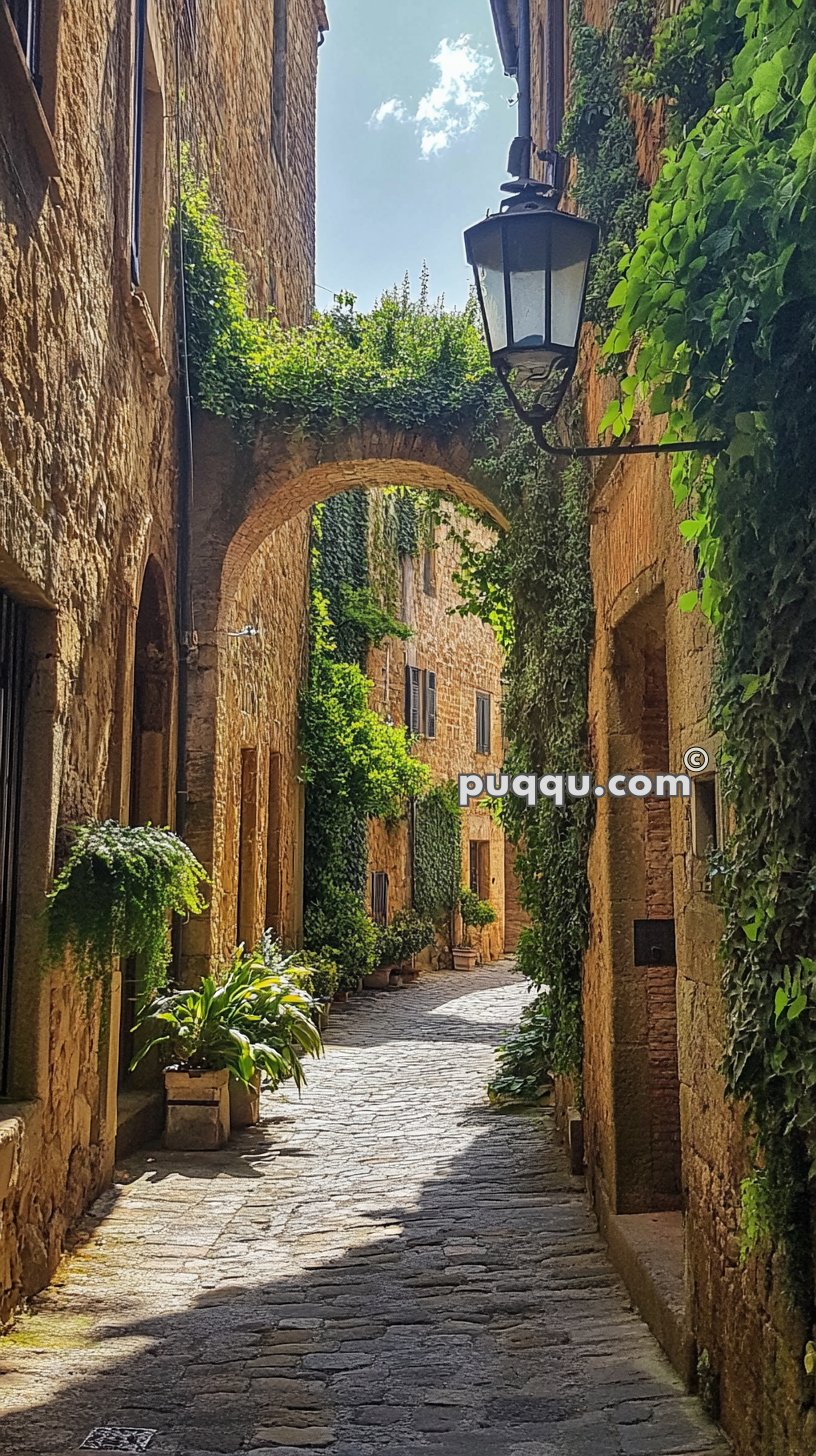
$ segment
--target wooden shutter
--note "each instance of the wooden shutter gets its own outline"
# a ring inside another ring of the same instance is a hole
[[[421,729],[420,714],[420,678],[419,669],[406,664],[405,671],[405,723],[408,730],[412,735],[419,733]]]
[[[437,693],[435,672],[428,670],[425,674],[425,723],[424,730],[427,738],[435,738],[436,734]]]

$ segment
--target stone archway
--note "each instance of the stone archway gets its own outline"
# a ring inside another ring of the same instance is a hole
[[[187,792],[185,839],[206,868],[217,873],[216,828],[227,788],[220,760],[218,718],[226,679],[229,613],[244,572],[265,539],[314,505],[348,489],[407,485],[444,492],[489,515],[501,529],[508,525],[495,492],[469,478],[477,448],[464,430],[441,439],[431,432],[395,430],[374,419],[326,438],[303,437],[264,425],[249,439],[241,439],[228,421],[200,412],[194,421],[194,462],[195,496],[193,508],[191,583],[196,645],[188,665]],[[206,915],[186,928],[183,940],[183,979],[190,985],[209,969],[217,940],[211,918]]]

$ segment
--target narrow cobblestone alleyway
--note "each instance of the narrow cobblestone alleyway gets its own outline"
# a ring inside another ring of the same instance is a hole
[[[610,1268],[576,1180],[570,1179],[547,1114],[497,1115],[485,1107],[484,1088],[495,1043],[524,1000],[524,984],[503,965],[472,974],[433,976],[406,990],[367,996],[334,1014],[326,1059],[311,1069],[307,1093],[274,1098],[265,1126],[241,1135],[221,1156],[144,1154],[128,1162],[121,1184],[98,1203],[57,1281],[0,1346],[3,1453],[76,1452],[92,1428],[108,1425],[157,1431],[149,1450],[159,1454],[331,1451],[337,1456],[417,1456],[428,1451],[453,1456],[722,1456],[729,1449],[673,1375]]]

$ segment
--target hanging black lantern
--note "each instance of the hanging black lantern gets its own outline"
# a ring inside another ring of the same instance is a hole
[[[598,229],[593,223],[558,210],[551,190],[528,184],[496,214],[490,215],[464,233],[467,258],[473,269],[487,343],[493,365],[510,392],[516,407],[541,424],[553,419],[577,364],[590,261],[598,240]],[[525,410],[512,387],[511,376],[530,388],[536,402]]]

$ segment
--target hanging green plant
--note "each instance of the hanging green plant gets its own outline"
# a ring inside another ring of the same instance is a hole
[[[70,953],[77,975],[88,990],[108,975],[116,959],[139,956],[145,997],[152,995],[165,984],[170,957],[170,915],[200,915],[206,907],[201,891],[208,876],[188,847],[170,830],[151,826],[129,827],[110,820],[73,827],[71,849],[49,895],[47,934],[50,960],[56,963]]]

